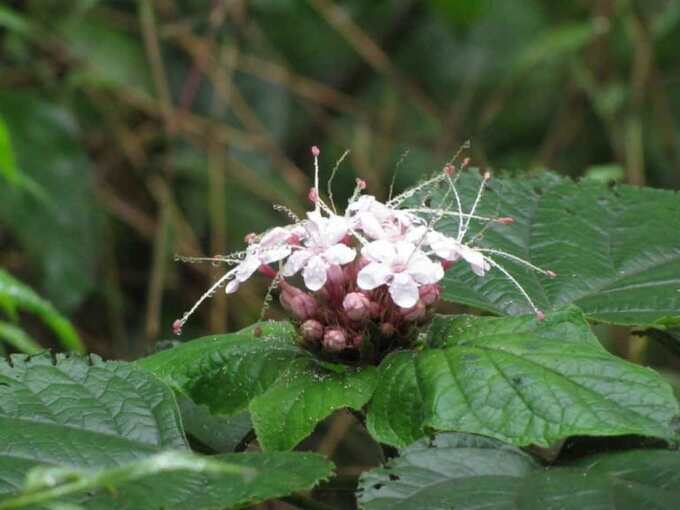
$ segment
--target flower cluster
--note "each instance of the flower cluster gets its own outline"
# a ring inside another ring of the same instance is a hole
[[[276,227],[260,235],[251,234],[246,237],[247,247],[245,251],[218,260],[234,264],[173,327],[177,334],[202,301],[224,285],[228,294],[236,292],[241,285],[258,271],[272,279],[272,289],[278,288],[281,305],[297,321],[301,341],[310,349],[336,354],[381,352],[412,341],[418,325],[426,322],[440,296],[440,282],[449,268],[458,261],[465,261],[476,275],[482,277],[491,269],[497,269],[515,285],[539,317],[543,316],[514,277],[490,256],[495,255],[508,258],[551,277],[555,275],[515,256],[498,250],[479,248],[464,240],[472,221],[512,223],[512,218],[491,218],[479,216],[475,213],[490,174],[485,174],[470,212],[464,213],[456,182],[467,161],[458,169],[449,163],[440,174],[384,203],[363,192],[367,184],[360,178],[345,210],[342,215],[320,198],[318,179],[318,148],[314,147],[315,185],[308,195],[315,207],[303,219],[286,226]],[[443,182],[448,185],[444,200],[452,207],[404,207],[416,193]],[[437,230],[437,224],[445,215],[457,218],[457,235],[451,236]]]

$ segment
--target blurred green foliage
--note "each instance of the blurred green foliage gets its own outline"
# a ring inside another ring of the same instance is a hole
[[[386,197],[397,162],[409,150],[397,172],[396,186],[399,190],[440,167],[465,140],[472,140],[470,155],[476,165],[517,174],[549,168],[574,177],[676,188],[680,186],[679,76],[680,4],[674,0],[514,1],[494,0],[366,1],[299,0],[208,1],[164,0],[9,0],[0,5],[0,266],[34,285],[73,319],[91,351],[130,358],[149,351],[158,339],[169,338],[171,321],[182,313],[222,270],[210,265],[173,263],[173,254],[200,256],[240,250],[244,235],[287,220],[271,206],[276,203],[303,212],[311,174],[309,145],[320,144],[326,176],[345,149],[352,150],[334,182],[336,202],[342,203],[358,175],[368,179],[370,193]],[[265,282],[251,282],[229,300],[218,294],[187,329],[187,338],[208,331],[235,330],[258,319]],[[43,334],[37,322],[27,328],[33,336]]]

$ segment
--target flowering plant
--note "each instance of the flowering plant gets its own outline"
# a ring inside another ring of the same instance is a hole
[[[224,286],[227,294],[235,293],[243,283],[258,272],[273,280],[269,290],[279,289],[280,303],[296,322],[302,344],[309,349],[336,358],[377,362],[393,349],[413,345],[420,327],[429,321],[441,294],[440,282],[446,271],[459,261],[468,264],[473,273],[482,278],[489,270],[497,270],[512,283],[540,320],[544,317],[520,283],[494,257],[505,257],[545,276],[556,277],[553,271],[542,269],[519,257],[501,250],[475,246],[480,235],[468,236],[471,222],[513,224],[511,217],[485,217],[475,213],[491,174],[485,172],[470,211],[464,212],[457,184],[461,172],[467,169],[468,159],[458,168],[450,162],[435,176],[384,203],[365,193],[366,182],[359,178],[343,214],[336,210],[329,183],[329,204],[321,198],[319,186],[319,148],[312,147],[315,171],[315,184],[308,194],[314,208],[302,220],[289,211],[293,223],[275,227],[263,233],[246,235],[247,249],[215,260],[236,266],[224,274],[172,328],[177,334],[202,301]],[[436,229],[443,217],[454,217],[457,221],[457,235],[451,236]],[[430,190],[443,185],[447,188],[437,204],[433,204]],[[426,198],[414,204],[414,197],[424,194]],[[302,280],[296,287],[295,278]]]

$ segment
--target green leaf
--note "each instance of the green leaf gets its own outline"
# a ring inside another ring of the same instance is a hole
[[[10,184],[16,184],[19,172],[11,142],[10,134],[4,119],[0,115],[0,176],[4,177]]]
[[[71,323],[48,302],[40,297],[30,288],[0,268],[0,300],[6,310],[10,311],[10,315],[15,315],[16,309],[28,311],[38,316],[55,334],[64,348],[78,352],[85,352],[85,347]],[[30,345],[24,341],[24,348]]]
[[[181,393],[178,397],[178,403],[185,431],[189,437],[217,453],[225,453],[234,451],[235,447],[239,444],[252,428],[252,424],[249,414],[245,412],[229,417],[212,415],[206,405],[198,405]]]
[[[11,345],[16,349],[21,352],[29,354],[34,354],[39,352],[44,349],[22,329],[10,323],[4,321],[0,321],[0,340],[3,340]]]
[[[56,502],[77,504],[93,510],[125,510],[203,508],[234,508],[285,495],[298,490],[308,490],[318,481],[328,477],[332,471],[332,464],[319,455],[308,453],[259,453],[235,454],[205,457],[185,452],[168,451],[114,468],[95,470],[70,469],[61,467],[39,468],[29,473],[24,492],[0,501],[0,510],[23,508],[30,505]]]
[[[438,499],[447,509],[467,507],[450,506],[462,500],[474,508],[485,508],[473,506],[484,504],[489,508],[505,508],[492,505],[502,503],[506,495],[503,484],[507,477],[520,478],[536,470],[538,466],[531,456],[515,448],[496,440],[475,435],[444,433],[436,436],[433,441],[421,440],[401,451],[399,456],[389,461],[388,465],[364,473],[360,479],[359,486],[361,507],[370,510],[414,509],[423,510],[435,509]],[[486,478],[479,481],[477,487],[482,495],[477,497],[467,486],[466,482],[478,481],[482,477]],[[498,484],[497,500],[490,489],[494,483]]]
[[[610,188],[591,182],[578,183],[550,174],[544,174],[538,177],[518,179],[503,178],[492,179],[481,201],[479,214],[494,216],[511,216],[516,222],[511,225],[492,224],[478,244],[483,247],[503,250],[557,273],[557,278],[551,279],[526,269],[510,260],[494,257],[511,272],[527,291],[540,309],[552,310],[574,302],[593,320],[623,325],[652,325],[670,317],[680,318],[680,238],[677,231],[680,220],[680,199],[676,192],[620,185]],[[447,272],[443,285],[443,298],[502,314],[516,315],[532,311],[516,288],[497,270],[492,270],[483,277],[477,277],[462,262]],[[464,210],[469,210],[476,193],[480,177],[466,172],[459,181]],[[457,232],[457,220],[446,217],[437,227],[444,231]],[[473,225],[470,236],[474,235],[483,225]]]
[[[341,366],[329,366],[296,345],[295,332],[289,323],[268,322],[259,324],[237,333],[198,339],[137,361],[138,366],[147,369],[198,404],[205,404],[214,414],[233,415],[249,408],[256,433],[264,449],[291,449],[312,432],[317,424],[336,410],[346,407],[358,409],[367,403],[373,393],[376,371],[373,366],[357,369]],[[252,333],[255,327],[261,328],[262,335],[257,337]]]
[[[93,174],[89,159],[79,139],[80,133],[72,116],[64,109],[28,93],[3,91],[0,95],[0,114],[8,126],[20,174],[21,186],[0,186],[0,223],[10,231],[42,273],[44,294],[65,310],[72,309],[95,287],[95,264],[97,252],[97,226],[96,203],[93,199],[92,178]]]
[[[530,316],[507,318],[483,318],[468,316],[438,317],[432,327],[430,348],[411,356],[399,354],[387,358],[381,366],[374,398],[370,405],[368,423],[376,440],[397,446],[409,444],[427,428],[484,434],[522,446],[533,444],[547,447],[562,439],[575,435],[608,436],[632,434],[670,439],[673,434],[671,422],[678,414],[678,405],[668,384],[652,370],[623,361],[604,350],[592,334],[582,314],[574,308],[547,315],[543,323]],[[413,401],[404,409],[407,393]]]
[[[384,468],[379,468],[363,475],[360,482],[360,506],[366,510],[398,509],[403,510],[468,510],[486,508],[497,510],[580,510],[587,509],[610,510],[668,509],[675,508],[680,491],[680,457],[675,451],[657,450],[636,450],[592,456],[563,467],[542,468],[520,450],[490,439],[460,434],[441,434],[430,444],[423,440],[402,451],[402,456],[393,460]]]

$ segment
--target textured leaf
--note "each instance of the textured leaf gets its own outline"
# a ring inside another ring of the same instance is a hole
[[[0,300],[4,308],[10,315],[14,316],[17,309],[31,312],[38,316],[55,334],[65,349],[84,352],[85,348],[77,333],[69,321],[62,315],[48,302],[40,297],[30,288],[16,279],[0,268]]]
[[[409,444],[427,428],[484,434],[522,446],[531,444],[549,446],[559,440],[574,435],[604,436],[634,434],[665,438],[672,437],[671,421],[678,415],[678,406],[670,387],[652,370],[634,365],[611,355],[602,348],[590,331],[582,314],[573,308],[547,315],[542,323],[530,316],[510,318],[438,317],[433,326],[430,343],[433,347],[413,355],[397,354],[387,358],[381,366],[374,398],[370,405],[368,421],[369,427],[376,440],[397,446]],[[404,403],[410,393],[410,403]]]
[[[186,396],[178,394],[178,403],[185,432],[189,437],[217,453],[233,452],[235,448],[243,439],[252,428],[252,424],[249,413],[245,412],[229,417],[215,415],[211,414],[207,406],[203,405],[198,405]]]
[[[299,348],[295,342],[295,332],[290,324],[271,322],[254,326],[235,334],[215,336],[194,340],[175,348],[160,352],[137,362],[139,366],[150,371],[198,404],[207,405],[214,414],[232,415],[249,408],[258,438],[265,449],[290,449],[312,432],[317,423],[342,407],[361,408],[371,397],[375,383],[375,368],[355,369],[321,362],[308,352]],[[262,334],[259,338],[253,335],[253,327],[262,328]]]
[[[113,467],[145,457],[162,449],[184,449],[186,445],[175,400],[169,389],[147,373],[127,363],[106,363],[95,357],[86,358],[44,354],[34,357],[15,355],[8,360],[0,361],[0,494],[16,491],[28,469],[43,465],[60,465],[84,469]]]
[[[92,199],[92,174],[89,160],[79,140],[79,132],[74,120],[67,111],[30,94],[4,91],[0,96],[0,112],[9,129],[18,167],[22,169],[21,180],[22,186],[0,186],[0,221],[15,237],[42,273],[44,294],[64,309],[71,309],[78,305],[84,296],[94,288],[97,238],[95,203]]]
[[[673,319],[680,320],[680,235],[680,199],[676,192],[626,186],[607,187],[594,183],[577,183],[548,173],[539,177],[523,179],[498,178],[490,180],[490,190],[483,196],[479,211],[482,215],[514,217],[513,225],[493,224],[478,243],[484,247],[503,250],[558,273],[554,280],[527,270],[510,260],[494,257],[520,281],[540,309],[552,310],[574,302],[592,319],[622,325],[653,325]],[[460,263],[446,273],[443,298],[499,313],[513,315],[530,312],[530,308],[520,294],[498,270],[493,270],[480,279]],[[480,178],[466,173],[460,180],[462,199],[467,211],[474,199]],[[457,221],[447,217],[437,228],[457,233]],[[471,229],[473,235],[482,225],[476,225]]]
[[[542,468],[521,451],[494,440],[460,434],[442,434],[435,439],[432,445],[421,441],[402,451],[402,456],[391,461],[386,467],[374,470],[363,475],[360,484],[360,506],[367,510],[468,510],[486,508],[497,510],[514,510],[518,508],[529,510],[634,510],[645,509],[668,510],[676,507],[680,491],[680,457],[675,451],[657,450],[635,450],[594,456],[564,467]]]
[[[308,490],[319,480],[329,477],[333,466],[321,456],[310,453],[246,453],[204,457],[184,452],[163,452],[119,467],[99,470],[76,470],[59,467],[35,470],[29,474],[24,493],[0,501],[0,510],[22,508],[35,503],[45,504],[54,502],[71,503],[95,510],[131,510],[182,509],[190,507],[196,509],[221,509],[252,504],[299,490]]]

